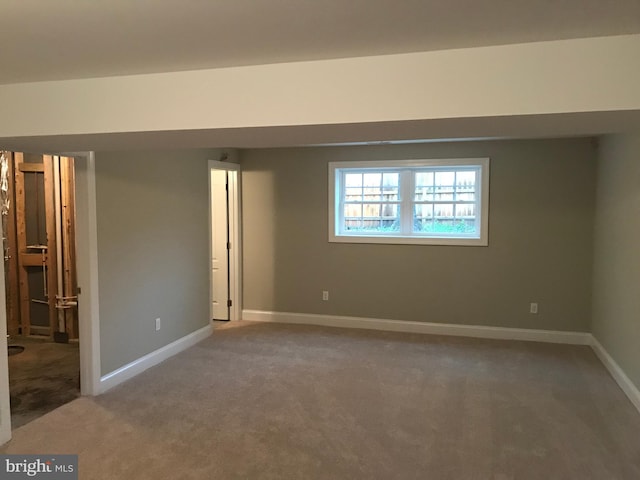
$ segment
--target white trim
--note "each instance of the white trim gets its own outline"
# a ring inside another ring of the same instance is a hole
[[[103,393],[116,386],[132,378],[146,370],[175,355],[189,348],[210,336],[213,331],[213,325],[208,325],[156,350],[105,375],[100,378],[100,393]]]
[[[211,262],[212,258],[212,224],[211,201],[211,170],[223,170],[234,173],[229,178],[229,211],[230,233],[231,252],[229,264],[230,286],[229,296],[232,301],[232,307],[230,311],[230,321],[241,320],[242,308],[242,274],[241,209],[241,169],[239,164],[210,160],[208,160],[209,198],[209,274],[210,278],[209,293],[210,317],[212,317],[211,311],[212,305],[212,294],[211,290],[212,280]]]
[[[600,360],[616,382],[627,396],[636,409],[640,412],[640,391],[628,377],[616,362],[609,354],[598,340],[592,335],[591,347]]]
[[[480,158],[456,158],[368,161],[329,162],[328,167],[328,241],[338,243],[397,244],[476,246],[488,246],[489,198],[490,157]],[[407,200],[406,195],[413,196],[413,179],[410,184],[406,184],[407,168],[426,167],[446,170],[464,166],[477,168],[479,196],[476,201],[476,224],[479,228],[477,235],[460,236],[442,235],[423,235],[411,233],[413,198]],[[336,188],[343,188],[342,172],[344,169],[360,173],[372,169],[379,171],[400,171],[401,178],[399,192],[405,194],[404,201],[401,197],[398,204],[401,209],[401,232],[383,235],[375,232],[342,232],[341,219],[343,212],[343,193]]]
[[[234,267],[232,271],[231,283],[234,294],[234,304],[231,310],[231,320],[240,320],[242,317],[242,207],[241,170],[239,167],[235,174],[234,180],[231,184],[231,190],[232,206],[231,215],[234,221],[231,231],[232,233],[232,240],[235,244],[235,249],[232,243],[231,257]]]
[[[445,324],[383,319],[298,313],[249,310],[243,310],[243,319],[250,321],[303,324],[336,327],[379,330],[386,331],[457,336],[480,338],[516,340],[566,344],[591,345],[591,334],[586,332],[577,332],[525,329],[487,326]]]
[[[5,284],[4,261],[0,261],[0,352],[3,352],[0,356],[0,446],[11,439],[11,421],[10,398],[9,375],[7,341],[6,295]],[[2,232],[2,226],[0,221],[0,232]]]
[[[99,307],[98,270],[98,244],[97,233],[95,156],[94,152],[70,154],[75,158],[76,184],[76,244],[77,256],[76,265],[78,280],[78,285],[82,293],[78,295],[79,343],[80,350],[81,390],[82,395],[96,395],[100,393],[100,375],[101,371]]]

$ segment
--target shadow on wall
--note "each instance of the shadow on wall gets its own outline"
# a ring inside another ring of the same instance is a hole
[[[567,139],[559,140],[482,142],[358,147],[334,147],[251,150],[243,152],[245,243],[245,308],[269,311],[323,314],[445,323],[576,331],[588,331],[590,314],[592,235],[595,182],[595,149],[590,139]],[[489,247],[475,247],[328,243],[328,163],[332,161],[472,157],[491,157]],[[531,301],[540,303],[539,315],[528,314]],[[329,290],[329,301],[322,301],[322,290]]]

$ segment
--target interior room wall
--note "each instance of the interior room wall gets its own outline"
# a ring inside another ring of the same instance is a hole
[[[219,158],[219,150],[177,150],[164,151],[96,152],[96,186],[101,356],[101,370],[103,375],[209,324],[208,169],[207,160]],[[161,318],[161,330],[155,331],[155,318]]]
[[[596,172],[596,148],[592,138],[575,139],[470,142],[394,145],[242,150],[244,309],[253,310],[324,314],[429,322],[589,332],[591,312],[592,242]],[[328,165],[329,161],[401,159],[491,157],[489,247],[354,244],[328,243]],[[539,302],[539,314],[529,314],[529,302]],[[322,290],[330,291],[329,301],[322,301]]]
[[[640,389],[640,296],[637,291],[640,280],[640,180],[640,133],[604,137],[600,143],[598,163],[598,177],[594,256],[593,334],[636,386]]]

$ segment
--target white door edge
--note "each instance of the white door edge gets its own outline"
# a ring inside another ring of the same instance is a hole
[[[229,240],[231,244],[231,249],[229,259],[229,268],[230,286],[229,293],[232,304],[230,311],[230,321],[241,320],[242,304],[242,280],[241,261],[242,257],[241,230],[241,170],[239,164],[209,160],[208,165],[209,197],[209,266],[212,261],[212,228],[211,195],[211,170],[224,170],[230,172],[229,179]],[[211,292],[212,280],[212,271],[209,267],[210,279],[209,292],[210,317],[213,318],[211,314],[212,304]]]
[[[75,158],[76,182],[76,266],[78,287],[82,290],[78,298],[81,395],[97,395],[101,393],[100,388],[101,367],[100,354],[99,294],[98,285],[98,264],[96,195],[95,156],[94,152],[67,154]]]

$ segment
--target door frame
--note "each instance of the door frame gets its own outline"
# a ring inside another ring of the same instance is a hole
[[[73,156],[76,160],[75,165],[76,183],[75,187],[76,199],[76,264],[78,283],[82,290],[78,303],[79,329],[81,395],[99,395],[100,391],[100,335],[98,293],[98,261],[97,238],[95,156],[94,152],[74,152],[57,155]],[[0,446],[11,439],[11,422],[8,355],[0,355]],[[0,262],[0,352],[7,352],[6,305],[4,267],[4,262]]]
[[[5,283],[4,261],[0,261],[0,352],[6,352],[0,356],[0,446],[11,439],[11,422],[10,399],[9,383],[7,326]],[[0,231],[3,229],[0,224]]]
[[[231,245],[229,257],[229,298],[233,301],[229,313],[229,321],[241,320],[242,316],[242,253],[241,230],[241,170],[239,164],[219,161],[208,160],[209,215],[209,275],[210,279],[209,286],[209,312],[210,322],[213,318],[212,309],[212,288],[213,284],[212,265],[213,260],[212,241],[213,237],[212,206],[212,177],[211,172],[222,170],[231,173],[228,178],[229,188],[228,192],[229,204],[228,216],[229,222],[229,241]]]
[[[101,394],[101,366],[98,277],[98,257],[95,152],[82,152],[64,153],[65,156],[74,157],[75,172],[76,218],[76,270],[78,290],[78,327],[80,355],[80,379],[81,395],[95,396]]]

